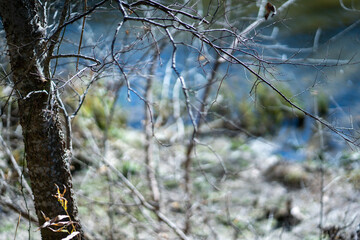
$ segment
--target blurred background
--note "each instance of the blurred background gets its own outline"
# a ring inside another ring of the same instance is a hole
[[[115,31],[123,18],[113,0],[87,17],[84,26],[82,20],[67,26],[56,54],[74,54],[81,50],[81,54],[93,57],[104,63],[100,69],[87,60],[70,58],[57,58],[52,61],[53,80],[69,114],[78,111],[72,122],[73,158],[71,165],[81,218],[85,229],[93,239],[179,239],[175,232],[158,219],[153,211],[143,206],[139,199],[103,161],[109,162],[125,176],[145,197],[194,239],[357,239],[360,220],[357,214],[360,182],[359,159],[357,144],[360,116],[359,48],[360,44],[360,2],[355,0],[305,0],[293,1],[273,0],[272,4],[278,8],[288,1],[289,6],[246,33],[233,54],[247,66],[272,84],[289,100],[307,112],[328,122],[338,133],[322,125],[295,108],[240,64],[219,61],[219,54],[186,31],[170,31],[177,45],[175,58],[173,44],[163,29],[144,22],[130,21],[124,23],[115,39]],[[26,167],[15,94],[6,104],[11,92],[8,60],[5,41],[1,41],[1,105],[3,109],[1,131],[2,139],[0,200],[0,239],[12,239],[16,230],[18,239],[40,239],[35,224],[23,217],[18,228],[19,208],[31,215],[32,205],[30,198],[22,194],[17,172],[13,169],[10,158],[14,158],[19,166]],[[184,4],[184,10],[206,18],[211,25],[199,24],[194,20],[185,20],[204,31],[213,28],[230,29],[240,35],[252,23],[264,18],[261,8],[268,1],[224,1],[202,0],[198,1],[159,1],[164,5],[176,8]],[[226,49],[233,43],[233,36],[224,30],[208,34],[213,43]],[[62,1],[55,1],[49,9],[49,25],[55,23]],[[157,11],[145,8],[138,11],[136,16],[162,16]],[[179,77],[172,65],[176,59],[176,69],[186,83],[187,98]],[[74,14],[83,9],[83,1],[73,4]],[[121,69],[113,63],[112,50]],[[194,133],[194,122],[200,130]],[[88,1],[89,7],[98,1]],[[79,45],[80,34],[84,37]],[[195,117],[190,117],[189,108]],[[345,141],[344,136],[352,141]]]

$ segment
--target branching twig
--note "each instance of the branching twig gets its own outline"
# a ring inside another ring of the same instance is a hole
[[[78,56],[79,54],[80,56],[82,43],[84,32],[86,20],[86,16],[88,15],[84,15],[83,18],[82,26],[80,36],[78,50]],[[86,12],[87,6],[87,0],[84,0],[84,12]],[[78,70],[79,62],[79,58],[77,58],[76,67],[76,71]]]
[[[23,217],[36,224],[37,226],[38,222],[37,217],[34,216],[29,214],[28,212],[20,208],[20,207],[13,203],[3,199],[0,196],[0,204],[7,208],[11,209],[11,210],[21,214]]]
[[[171,228],[181,239],[185,240],[189,240],[188,236],[186,236],[182,230],[175,225],[177,224],[174,223],[169,219],[160,211],[159,211],[153,206],[149,203],[147,202],[145,198],[133,184],[118,170],[113,166],[107,161],[107,160],[103,159],[102,160],[106,166],[110,168],[120,179],[125,185],[139,200],[142,205],[147,209],[153,212],[157,217]]]
[[[99,66],[101,63],[98,59],[91,57],[80,54],[57,54],[59,55],[54,55],[50,57],[51,59],[62,58],[75,58],[93,61],[97,63]],[[78,67],[77,70],[78,72]]]
[[[7,144],[4,140],[0,134],[0,142],[2,146],[2,147],[5,151],[5,152],[8,156],[9,157],[12,164],[18,175],[19,179],[19,183],[23,183],[26,189],[31,196],[33,196],[32,191],[25,178],[24,177],[20,168],[16,161],[16,160],[11,152],[11,151],[7,145]]]
[[[44,62],[44,68],[46,73],[49,73],[50,62],[50,58],[53,54],[53,52],[57,43],[57,41],[59,38],[61,31],[62,28],[58,30],[60,31],[56,31],[51,38],[49,42],[49,45],[47,51],[47,57]],[[59,26],[63,25],[64,22],[67,14],[70,2],[70,0],[65,0],[61,15],[59,21]],[[51,76],[44,76],[48,78]]]
[[[97,8],[101,6],[109,0],[104,0],[94,5],[92,8],[85,12],[81,14],[78,14],[70,19],[64,23],[58,26],[58,28],[49,36],[48,41],[50,42],[54,41],[58,38],[59,34],[62,30],[62,29],[78,20],[83,18],[83,17],[88,15],[95,11]]]
[[[192,123],[195,131],[197,131],[197,128],[196,121],[193,114],[192,109],[190,102],[190,99],[186,83],[183,77],[177,69],[176,64],[176,53],[177,49],[176,44],[172,36],[172,35],[168,29],[165,29],[168,36],[173,46],[172,59],[172,67],[174,71],[178,78],[177,80],[180,81],[185,98],[185,100],[189,116]]]

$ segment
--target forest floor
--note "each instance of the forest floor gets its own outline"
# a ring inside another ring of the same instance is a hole
[[[360,220],[358,215],[360,211],[359,197],[360,193],[360,171],[353,164],[358,161],[360,155],[356,152],[343,153],[346,164],[328,164],[325,157],[322,164],[309,149],[309,159],[303,162],[290,162],[274,153],[277,145],[261,138],[250,139],[241,135],[232,137],[213,134],[205,134],[200,139],[203,144],[197,144],[193,159],[192,178],[191,239],[319,239],[321,234],[322,239],[354,239]],[[105,161],[118,169],[143,195],[151,203],[146,175],[143,133],[133,130],[123,130],[116,139],[108,142],[106,153],[102,152],[94,136],[87,136],[86,141],[75,143],[75,162],[78,169],[74,174],[74,183],[81,220],[86,232],[94,239],[179,239],[171,228],[158,221],[155,213],[147,208],[105,163]],[[153,151],[157,177],[161,193],[161,212],[181,229],[184,225],[186,210],[182,164],[185,150],[184,145],[175,142],[169,146],[162,146],[155,142]],[[35,231],[37,227],[33,224],[30,230],[28,221],[22,217],[16,231],[19,214],[4,207],[0,207],[0,239],[13,239],[17,231],[16,239],[40,239],[39,232]],[[173,134],[158,136],[159,141],[170,139]],[[24,202],[20,196],[18,204],[24,207]]]

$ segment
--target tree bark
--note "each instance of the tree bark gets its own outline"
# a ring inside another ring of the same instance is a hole
[[[64,196],[68,202],[67,212],[73,221],[77,221],[76,228],[83,235],[77,216],[77,207],[73,197],[72,178],[69,169],[70,152],[67,151],[58,114],[58,106],[51,92],[50,81],[44,78],[49,74],[43,68],[43,60],[46,55],[45,38],[45,33],[40,24],[40,18],[37,12],[37,0],[0,0],[0,14],[6,35],[12,73],[12,78],[15,89],[18,94],[18,104],[25,146],[26,157],[34,199],[36,212],[40,225],[46,222],[41,212],[50,218],[66,214],[61,205],[54,196],[57,190],[57,184],[62,192],[65,187],[67,192]],[[65,238],[69,233],[53,232],[45,228],[41,228],[42,240],[53,240]]]

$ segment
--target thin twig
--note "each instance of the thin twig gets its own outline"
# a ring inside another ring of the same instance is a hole
[[[19,213],[19,215],[17,223],[15,232],[14,236],[14,240],[16,240],[16,237],[18,229],[20,222],[21,217],[21,213]]]
[[[99,66],[101,63],[99,60],[92,57],[86,56],[79,53],[80,54],[62,54],[54,55],[50,57],[51,59],[64,58],[75,58],[88,60],[96,62]],[[78,71],[78,68],[76,68],[77,70],[75,71]]]
[[[189,237],[185,235],[185,234],[181,229],[177,227],[175,223],[174,223],[169,219],[160,211],[159,211],[153,206],[149,203],[147,202],[145,198],[133,184],[118,170],[113,166],[106,160],[102,158],[102,162],[114,172],[121,180],[125,185],[139,200],[142,205],[147,209],[151,211],[162,221],[166,224],[183,240],[189,240]]]
[[[21,214],[22,216],[23,217],[36,224],[38,224],[38,222],[37,217],[31,215],[26,211],[25,211],[13,203],[3,199],[4,198],[0,198],[0,204],[7,208],[11,209],[11,210]]]
[[[2,137],[0,133],[0,142],[3,148],[10,159],[11,162],[18,175],[18,181],[23,183],[26,189],[31,196],[33,196],[32,191],[25,178],[24,177],[20,168],[16,161],[16,160],[11,152],[11,151],[7,144]]]
[[[81,30],[79,43],[78,50],[78,54],[79,56],[81,52],[81,48],[84,32],[86,20],[86,16],[88,15],[84,15],[83,17],[82,28]],[[84,12],[86,11],[87,7],[87,0],[84,0]],[[77,58],[76,67],[76,72],[78,69],[79,63],[79,59],[81,58]]]
[[[49,45],[47,51],[47,57],[44,62],[45,69],[45,73],[49,71],[50,63],[50,58],[52,55],[56,44],[61,32],[61,29],[58,30],[60,31],[55,32],[49,40]],[[64,22],[67,14],[70,2],[70,0],[65,0],[62,10],[60,18],[58,21],[59,22],[59,26],[63,25]],[[51,76],[45,76],[48,78]],[[58,49],[59,51],[59,46]]]
[[[173,46],[172,59],[172,68],[178,78],[177,80],[181,83],[184,96],[185,96],[185,101],[190,119],[195,130],[196,131],[197,131],[197,127],[196,123],[190,102],[190,98],[189,93],[187,88],[186,83],[183,77],[178,70],[176,66],[176,55],[177,49],[176,44],[172,36],[172,35],[168,29],[166,29],[166,32]]]
[[[67,26],[88,15],[95,11],[98,8],[107,2],[109,0],[104,0],[94,5],[92,8],[85,12],[80,14],[78,14],[73,17],[64,23],[58,26],[58,28],[51,34],[49,38],[48,38],[50,42],[56,40],[58,37],[61,30]]]

